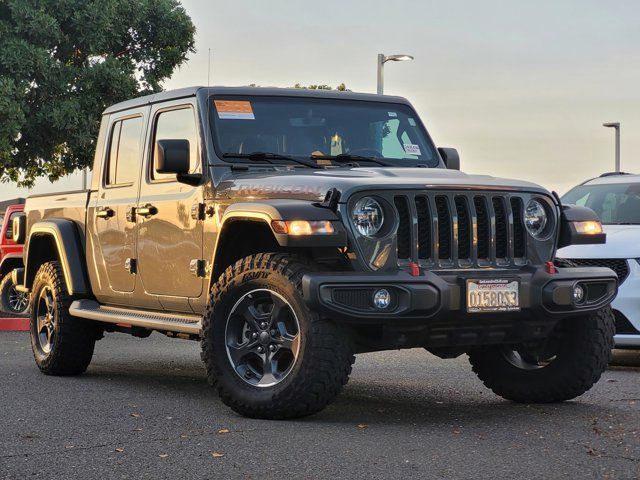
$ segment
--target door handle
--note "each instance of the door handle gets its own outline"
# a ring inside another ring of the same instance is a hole
[[[136,208],[136,214],[146,218],[157,214],[158,213],[158,209],[154,206],[150,204],[146,204],[145,206],[139,207]]]
[[[114,210],[108,207],[101,207],[99,208],[98,208],[96,213],[96,217],[106,219],[114,216],[115,213]]]

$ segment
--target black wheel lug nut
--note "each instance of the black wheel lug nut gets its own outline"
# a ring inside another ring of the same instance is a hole
[[[260,326],[263,330],[267,328],[268,324],[266,322],[262,322],[260,325]]]
[[[251,338],[255,340],[256,339],[258,338],[258,334],[255,332],[251,334]]]
[[[258,350],[259,353],[263,353],[264,352],[264,348],[261,346],[259,346],[257,350]]]
[[[276,350],[276,345],[272,344],[269,347],[270,351],[273,352]]]
[[[271,336],[275,336],[276,332],[273,328],[270,332]]]

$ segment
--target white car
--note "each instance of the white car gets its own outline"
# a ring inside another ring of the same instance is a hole
[[[594,210],[602,221],[604,230],[607,235],[606,245],[574,245],[560,249],[557,256],[585,266],[606,266],[615,271],[619,278],[619,293],[612,305],[616,318],[616,334],[615,339],[616,347],[625,347],[640,348],[640,175],[622,174],[606,174],[602,176],[588,181],[572,189],[562,197],[563,204],[575,204],[585,206]]]

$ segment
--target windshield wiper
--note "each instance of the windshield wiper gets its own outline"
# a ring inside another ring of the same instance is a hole
[[[321,168],[320,166],[314,163],[287,155],[269,152],[262,152],[240,153],[227,152],[221,155],[224,158],[236,158],[247,159],[251,161],[266,161],[273,164],[273,160],[288,160],[312,168]]]
[[[334,156],[332,155],[313,155],[309,158],[316,159],[332,160],[338,163],[343,163],[356,162],[356,166],[358,160],[365,161],[369,161],[377,164],[383,166],[392,166],[391,164],[387,163],[376,157],[372,157],[368,156],[352,154],[339,154]]]

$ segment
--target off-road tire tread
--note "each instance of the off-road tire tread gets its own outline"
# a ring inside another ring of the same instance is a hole
[[[285,395],[273,396],[271,405],[267,408],[261,408],[239,401],[216,380],[222,373],[216,362],[212,361],[214,344],[209,340],[215,306],[236,284],[238,278],[245,272],[251,270],[262,269],[280,273],[302,294],[301,283],[303,275],[315,268],[306,258],[284,253],[259,253],[239,260],[227,268],[212,287],[208,304],[202,323],[201,345],[202,349],[201,357],[205,364],[209,383],[217,386],[220,397],[225,404],[241,415],[252,418],[273,419],[283,419],[298,418],[317,413],[333,401],[347,383],[355,358],[349,337],[330,321],[322,318],[314,311],[307,309],[308,316],[311,326],[309,333],[311,350],[305,371],[298,374],[300,381],[295,381]]]
[[[564,363],[562,373],[551,377],[542,375],[528,381],[510,382],[504,372],[504,368],[507,361],[496,348],[475,350],[469,353],[469,360],[474,371],[484,385],[503,398],[520,403],[550,403],[566,401],[578,397],[590,389],[600,378],[609,363],[614,345],[615,317],[611,307],[607,307],[586,316],[566,319],[566,334],[574,337],[577,347],[573,349],[573,355]]]
[[[68,294],[62,268],[56,260],[42,265],[36,274],[33,285],[32,291],[35,295],[43,283],[52,287],[58,312],[57,322],[58,322],[54,347],[48,357],[42,360],[38,359],[34,349],[34,356],[39,369],[47,375],[62,376],[72,376],[84,373],[91,362],[97,337],[97,328],[91,321],[76,318],[69,314],[69,307],[74,299]],[[33,305],[30,317],[30,322],[35,323],[36,309]],[[37,341],[32,338],[32,342]]]

